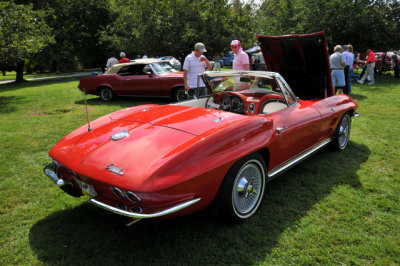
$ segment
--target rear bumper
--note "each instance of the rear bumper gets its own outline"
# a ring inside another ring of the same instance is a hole
[[[90,202],[95,205],[99,207],[114,213],[124,216],[136,219],[138,219],[155,218],[171,214],[177,212],[190,206],[200,201],[201,199],[202,198],[197,198],[182,203],[169,208],[162,211],[150,214],[144,214],[127,211],[108,205],[94,199],[90,199]]]
[[[93,204],[99,207],[114,213],[124,216],[136,219],[155,218],[171,214],[177,212],[186,208],[200,201],[202,198],[197,198],[189,200],[166,209],[155,213],[149,214],[145,214],[132,212],[117,208],[99,201],[93,198],[89,200]],[[64,191],[70,195],[77,197],[83,194],[75,188],[68,180],[65,181],[61,178],[59,178],[55,170],[55,164],[54,162],[44,167],[44,173],[58,186]]]

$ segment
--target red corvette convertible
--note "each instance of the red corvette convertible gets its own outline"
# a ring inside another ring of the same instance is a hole
[[[90,123],[91,129],[85,125],[66,136],[55,145],[49,153],[53,161],[43,171],[64,191],[74,196],[89,195],[91,203],[112,212],[135,219],[130,224],[142,219],[162,217],[167,218],[187,214],[206,208],[213,203],[223,218],[231,222],[243,221],[254,215],[262,202],[266,184],[278,175],[327,145],[339,150],[345,149],[349,140],[352,117],[356,115],[357,104],[347,95],[335,95],[330,76],[329,64],[324,33],[277,37],[258,37],[267,67],[271,71],[265,72],[257,71],[205,72],[201,77],[207,86],[209,94],[194,100],[160,106],[152,104],[132,107],[109,114]]]
[[[112,100],[117,96],[149,96],[170,97],[175,101],[179,101],[187,99],[184,89],[183,76],[182,72],[178,72],[168,61],[156,59],[139,59],[129,63],[117,64],[112,67],[104,74],[96,76],[85,77],[81,79],[78,88],[88,94],[99,95],[101,100],[106,101]]]

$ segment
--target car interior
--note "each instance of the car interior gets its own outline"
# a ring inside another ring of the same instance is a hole
[[[195,106],[226,111],[246,115],[269,114],[284,109],[296,101],[293,95],[289,92],[281,88],[282,84],[274,77],[256,76],[230,76],[228,77],[212,77],[208,80],[205,80],[207,84],[209,95],[199,97],[194,100],[190,100],[174,104],[174,105],[191,106]]]

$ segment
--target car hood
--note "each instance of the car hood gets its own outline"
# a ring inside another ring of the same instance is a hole
[[[334,91],[331,80],[329,58],[326,40],[324,31],[315,33],[303,35],[267,36],[257,36],[259,43],[265,62],[267,70],[280,73],[288,83],[295,94],[302,99],[319,99],[334,95]]]
[[[129,176],[135,176],[135,179],[124,179],[132,187],[141,187],[155,171],[170,160],[195,144],[202,141],[219,128],[231,125],[245,118],[244,116],[221,111],[195,107],[189,107],[169,105],[162,106],[154,105],[147,105],[122,110],[101,118],[91,123],[92,131],[87,131],[87,126],[82,127],[71,133],[57,143],[50,152],[50,156],[60,163],[82,175],[94,178],[99,181],[117,184],[119,176],[104,169],[106,165],[113,164]],[[112,140],[111,137],[115,134],[126,130],[130,135],[120,140]]]

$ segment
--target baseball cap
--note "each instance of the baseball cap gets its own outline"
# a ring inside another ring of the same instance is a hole
[[[202,43],[196,43],[195,46],[195,50],[200,50],[198,51],[205,53],[203,52],[207,52],[206,48],[205,50],[205,45]]]
[[[240,46],[241,44],[239,40],[232,40],[231,45],[232,46]]]

